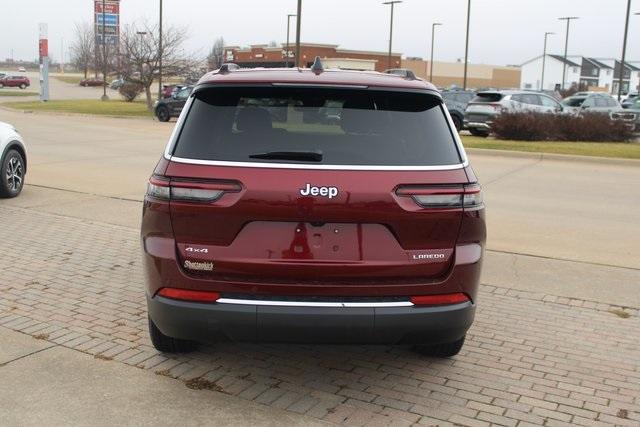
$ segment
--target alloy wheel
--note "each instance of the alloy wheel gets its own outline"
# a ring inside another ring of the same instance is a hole
[[[6,180],[8,189],[13,192],[16,192],[20,190],[22,186],[24,173],[23,168],[22,161],[17,157],[11,157],[8,161],[6,172]]]

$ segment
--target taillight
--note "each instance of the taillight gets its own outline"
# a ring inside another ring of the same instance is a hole
[[[168,180],[163,180],[159,178],[155,177],[151,177],[147,186],[147,196],[158,199],[165,200],[170,200],[170,184]]]
[[[185,301],[210,303],[216,301],[220,298],[220,294],[216,292],[206,291],[193,290],[174,288],[163,288],[158,291],[158,295],[168,298],[173,299]]]
[[[495,104],[487,104],[491,107],[498,113],[503,111],[503,109],[502,105],[498,103],[493,103]]]
[[[412,296],[410,299],[413,304],[417,306],[429,306],[444,305],[457,304],[466,302],[470,301],[467,295],[463,293],[455,293],[451,294],[428,295],[418,296]]]
[[[464,185],[463,206],[466,210],[470,210],[482,208],[484,206],[483,201],[483,194],[481,186],[477,184]]]
[[[402,186],[396,190],[396,195],[410,197],[419,205],[424,208],[433,209],[454,209],[459,208],[472,209],[476,209],[483,206],[483,198],[480,184],[470,184],[470,185],[446,187],[428,186]]]
[[[158,199],[165,200],[171,200],[188,202],[209,203],[215,202],[228,192],[237,192],[241,191],[241,187],[238,183],[218,181],[197,182],[193,181],[168,180],[154,176],[149,180],[147,192],[147,196]]]

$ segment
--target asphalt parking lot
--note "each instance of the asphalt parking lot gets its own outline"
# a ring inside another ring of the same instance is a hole
[[[640,267],[637,242],[640,237],[637,210],[640,205],[640,167],[628,162],[594,162],[471,154],[473,163],[485,186],[490,237],[477,317],[461,355],[449,360],[426,359],[400,347],[253,345],[228,343],[204,347],[198,353],[176,357],[156,353],[148,339],[137,229],[144,184],[164,145],[172,126],[147,120],[102,119],[16,113],[0,110],[0,120],[12,122],[22,130],[30,149],[28,185],[19,199],[0,202],[0,249],[4,255],[0,260],[0,330],[17,332],[39,345],[34,351],[0,361],[0,373],[11,380],[0,383],[0,400],[18,411],[35,410],[14,391],[46,393],[41,384],[21,380],[30,358],[55,358],[58,351],[97,357],[77,362],[98,368],[134,366],[144,379],[167,380],[211,405],[239,405],[289,423],[333,422],[354,425],[386,424],[537,425],[638,425],[640,421],[640,349],[638,342]],[[170,412],[160,420],[170,424]],[[66,378],[53,377],[55,381],[66,384]]]

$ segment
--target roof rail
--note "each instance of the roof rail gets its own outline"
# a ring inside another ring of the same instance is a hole
[[[317,75],[323,72],[324,71],[324,67],[322,63],[320,56],[316,56],[314,60],[314,62],[311,67],[311,71],[315,73]]]
[[[218,74],[227,74],[233,71],[239,70],[240,68],[237,64],[233,63],[224,63],[220,68],[218,71]]]

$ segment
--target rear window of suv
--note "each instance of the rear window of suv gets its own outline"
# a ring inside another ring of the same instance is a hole
[[[461,158],[440,99],[433,95],[422,93],[353,89],[310,88],[287,86],[273,87],[216,87],[198,91],[188,112],[173,152],[174,156],[187,159],[218,161],[334,165],[405,166],[436,166],[460,164]]]
[[[504,95],[500,93],[487,92],[485,93],[479,93],[473,98],[471,102],[476,103],[493,103],[501,101],[504,96]]]

